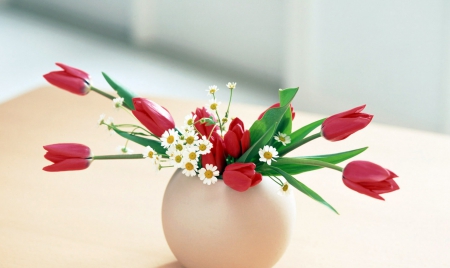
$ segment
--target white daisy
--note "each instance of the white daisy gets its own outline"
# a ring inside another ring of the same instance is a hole
[[[114,125],[114,121],[113,117],[108,117],[108,119],[104,120],[104,124],[108,126],[107,127],[109,131],[109,132],[111,136],[114,132],[115,133],[112,126]]]
[[[209,185],[214,184],[218,181],[217,180],[216,176],[219,176],[219,172],[217,169],[217,167],[211,164],[206,164],[206,167],[199,170],[199,174],[198,175],[201,181],[202,179],[203,183]]]
[[[150,160],[152,164],[155,168],[159,168],[160,162],[160,157],[156,152],[154,149],[149,146],[148,146],[144,148],[143,157],[146,158],[150,159]]]
[[[277,161],[273,158],[277,158],[278,157],[278,153],[274,147],[267,145],[263,146],[265,147],[259,149],[259,153],[260,159],[258,159],[262,162],[267,162],[268,165],[271,165],[271,161]]]
[[[187,115],[185,118],[184,124],[188,127],[194,128],[194,125],[196,117],[197,117],[196,114],[189,114],[191,115]]]
[[[285,182],[279,189],[276,193],[282,196],[289,196],[290,194],[291,193],[289,184],[288,184]]]
[[[179,136],[176,130],[174,129],[169,129],[164,132],[161,138],[161,144],[164,148],[168,148],[173,145],[179,140]]]
[[[235,82],[229,82],[225,85],[231,90],[233,90],[236,86],[237,83]]]
[[[287,144],[291,143],[291,137],[286,134],[278,132],[278,135],[274,137],[275,140],[282,143],[285,147],[286,145]]]
[[[171,154],[170,153],[170,158],[173,165],[174,166],[177,168],[182,168],[184,163],[184,161],[183,152],[179,151],[176,151]]]
[[[99,127],[100,126],[105,123],[105,116],[106,118],[105,114],[101,114],[99,119],[98,122]]]
[[[191,148],[187,148],[187,149],[183,151],[183,156],[186,161],[198,161],[199,153],[199,152]]]
[[[130,147],[124,146],[119,146],[115,149],[118,151],[124,154],[132,154],[134,152]]]
[[[211,87],[210,85],[208,90],[205,91],[207,91],[209,95],[213,95],[214,94],[218,91],[219,91],[219,90],[216,85],[212,85]]]
[[[188,147],[192,147],[196,146],[198,139],[199,139],[198,136],[194,130],[190,130],[192,131],[185,131],[183,134],[185,145]]]
[[[204,155],[210,153],[211,150],[213,146],[211,142],[208,140],[206,136],[202,136],[202,139],[198,140],[197,144],[198,146],[198,152],[200,155]]]
[[[210,99],[212,100],[209,100],[209,105],[207,109],[211,112],[213,113],[216,112],[218,107],[221,103],[214,99]]]
[[[121,107],[122,107],[124,99],[125,98],[117,97],[119,98],[115,98],[111,101],[113,101],[113,106],[118,109]]]
[[[183,167],[182,173],[186,175],[187,176],[194,176],[196,175],[197,167],[197,161],[185,161],[183,164],[182,169]]]

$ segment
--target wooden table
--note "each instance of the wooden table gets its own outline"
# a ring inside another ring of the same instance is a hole
[[[165,242],[160,218],[162,198],[166,184],[173,170],[167,169],[155,174],[144,160],[97,161],[87,170],[76,172],[46,173],[40,169],[49,163],[44,158],[43,145],[61,142],[75,142],[89,145],[96,154],[111,154],[124,140],[95,125],[101,112],[114,117],[116,122],[132,122],[133,118],[125,113],[113,110],[111,102],[93,93],[81,98],[51,87],[38,89],[0,105],[0,267],[181,267]],[[448,227],[450,223],[450,174],[449,167],[450,137],[431,133],[376,124],[376,116],[375,123],[344,141],[335,143],[319,140],[306,145],[295,152],[296,156],[336,152],[366,146],[372,147],[357,158],[372,161],[391,169],[399,175],[400,191],[384,195],[385,202],[366,197],[350,190],[343,185],[338,173],[328,169],[296,176],[321,195],[340,212],[339,216],[302,194],[295,192],[297,207],[297,226],[290,245],[276,267],[450,267],[450,235]],[[164,99],[153,99],[171,111],[179,124],[188,112],[207,102],[207,96],[199,102]],[[248,126],[265,107],[232,105],[231,114],[240,116]],[[301,107],[297,107],[297,117],[294,125],[298,127],[321,117],[300,112]],[[143,150],[133,143],[132,147],[138,154]],[[240,98],[237,90],[235,97]]]

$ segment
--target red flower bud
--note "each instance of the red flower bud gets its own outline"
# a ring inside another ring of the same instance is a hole
[[[372,121],[373,115],[366,114],[360,112],[366,107],[363,105],[352,109],[329,117],[323,122],[322,127],[322,136],[326,139],[330,141],[337,141],[342,140],[346,138],[357,131],[362,129],[368,125]]]
[[[371,162],[365,161],[352,161],[343,169],[343,181],[345,185],[351,189],[374,198],[385,200],[379,194],[391,192],[399,189],[399,187],[394,180],[398,176],[391,171]]]
[[[150,100],[142,98],[133,98],[133,103],[135,108],[132,112],[137,119],[151,132],[160,138],[166,130],[173,129],[175,125],[174,121],[171,115],[165,108]]]
[[[226,164],[225,157],[225,150],[222,138],[221,137],[217,132],[214,132],[210,138],[210,141],[213,145],[212,149],[211,147],[211,152],[205,155],[202,155],[201,160],[202,158],[202,166],[206,168],[206,164],[211,164],[217,167],[218,171],[222,173],[224,169]]]
[[[81,144],[71,143],[62,143],[58,144],[55,144],[44,146],[44,149],[48,152],[43,156],[54,164],[44,167],[43,170],[53,172],[59,171],[82,170],[87,168],[92,160],[92,156],[89,147]]]
[[[89,74],[81,70],[65,65],[61,63],[56,63],[57,66],[61,67],[64,71],[54,71],[44,75],[44,78],[51,84],[55,86],[63,89],[75,94],[80,95],[86,95],[90,90],[90,81]]]
[[[215,120],[216,120],[215,116],[211,113],[204,107],[200,108],[197,108],[195,112],[196,117],[195,121],[198,123],[195,123],[195,127],[199,132],[200,134],[204,136],[209,137],[211,132],[218,129],[217,125],[207,125],[207,123],[200,123],[199,121],[203,118],[208,118],[212,117],[214,121]]]
[[[229,155],[235,158],[239,157],[249,148],[250,144],[250,135],[249,131],[244,129],[244,123],[238,118],[236,118],[230,123],[228,132],[225,134],[224,139],[226,150]]]
[[[259,115],[258,120],[260,120],[264,115],[267,111],[268,110],[272,108],[276,108],[280,107],[280,103],[276,103],[274,104],[264,111],[264,112]],[[293,120],[295,117],[295,113],[293,108],[291,104],[290,105],[290,106],[292,118]]]
[[[255,171],[256,165],[253,163],[234,163],[226,166],[225,170],[223,174],[223,180],[226,185],[235,190],[241,192],[245,191],[250,188],[258,184],[262,179],[262,175]]]

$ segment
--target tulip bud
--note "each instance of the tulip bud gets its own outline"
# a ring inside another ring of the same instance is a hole
[[[206,168],[206,164],[210,164],[217,167],[217,170],[221,173],[222,173],[224,169],[226,164],[225,155],[225,150],[223,141],[220,135],[216,132],[214,132],[210,138],[210,140],[213,145],[213,146],[210,153],[203,155],[202,156],[202,166]]]
[[[280,103],[276,103],[274,104],[267,109],[262,113],[259,115],[258,120],[262,119],[262,118],[267,111],[272,108],[276,108],[280,107]],[[290,106],[292,118],[293,120],[295,117],[295,113],[293,108],[291,104],[290,105]]]
[[[357,131],[362,129],[368,125],[372,121],[373,115],[366,114],[360,112],[366,107],[363,105],[352,109],[332,116],[327,118],[322,124],[322,136],[326,139],[330,141],[337,141],[342,140],[346,138]]]
[[[234,163],[226,166],[225,170],[223,174],[223,180],[226,185],[235,190],[241,192],[245,191],[250,188],[260,183],[262,179],[262,175],[255,171],[256,165],[253,163]]]
[[[395,173],[376,164],[366,161],[352,161],[343,169],[343,181],[346,186],[351,189],[374,198],[383,200],[385,199],[378,194],[382,194],[394,191],[400,188],[394,180],[394,178],[398,177]]]
[[[204,107],[201,108],[197,108],[195,112],[196,118],[201,122],[196,122],[194,127],[198,130],[201,135],[208,137],[210,136],[212,131],[218,129],[218,125],[214,125],[208,124],[208,120],[205,119],[213,117],[212,118],[213,121],[217,121],[216,120],[215,116],[211,113]]]
[[[173,119],[170,113],[163,107],[154,102],[147,99],[141,98],[132,98],[135,109],[132,112],[137,119],[151,132],[157,136],[161,137],[165,131],[171,129],[175,128],[175,124]]]
[[[65,65],[61,63],[56,63],[57,66],[61,67],[64,71],[54,71],[44,75],[44,78],[51,84],[55,86],[63,89],[75,94],[80,95],[86,95],[90,90],[90,81],[89,74],[81,70]]]
[[[230,123],[228,132],[224,135],[224,140],[227,153],[234,158],[238,158],[249,148],[250,144],[250,135],[249,131],[244,129],[244,123],[238,118],[236,118]]]
[[[51,172],[61,171],[80,170],[86,169],[90,164],[92,160],[92,156],[90,148],[86,146],[81,144],[71,143],[62,143],[58,144],[55,144],[44,146],[44,149],[48,152],[43,156],[54,164],[44,167],[43,170]]]

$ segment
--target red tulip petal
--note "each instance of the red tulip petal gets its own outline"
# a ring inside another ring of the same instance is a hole
[[[359,193],[372,197],[377,199],[384,200],[384,198],[377,194],[351,181],[344,178],[343,181],[344,184],[349,188]]]
[[[55,144],[43,146],[45,150],[55,155],[58,155],[68,157],[83,158],[87,158],[91,157],[91,153],[90,148],[86,146],[81,144],[73,143],[58,143],[60,144]]]
[[[389,171],[382,167],[378,165],[368,161],[363,161],[359,160],[357,161],[352,161],[344,168],[343,173],[343,177],[347,179],[357,183],[364,182],[376,182],[383,181],[387,179],[391,176]]]
[[[89,91],[89,87],[84,80],[69,75],[63,71],[54,71],[56,72],[51,72],[45,75],[44,76],[45,79],[51,84],[55,86],[68,91],[75,94],[80,95],[86,95]]]
[[[86,159],[76,158],[70,158],[72,159],[67,159],[57,163],[44,167],[43,170],[51,172],[66,171],[77,170],[81,170],[85,169],[90,166],[90,161]]]
[[[227,153],[234,158],[238,158],[241,154],[241,147],[240,142],[236,134],[237,133],[231,132],[233,131],[228,131],[225,135],[224,140]]]
[[[359,113],[366,107],[365,103],[364,105],[359,106],[351,109],[334,115],[327,118],[324,122],[330,121],[336,118],[341,118],[350,115],[350,114]]]
[[[239,172],[235,171],[225,171],[223,175],[223,180],[226,185],[235,190],[241,192],[245,191],[250,187],[251,183],[251,179],[243,174]]]
[[[250,134],[249,130],[246,130],[243,135],[241,139],[241,148],[242,152],[241,153],[243,154],[249,149],[250,145]]]
[[[89,81],[89,74],[83,71],[73,67],[71,67],[61,63],[56,63],[56,65],[60,67],[67,73],[71,75],[87,81]]]
[[[56,155],[52,153],[47,152],[44,156],[44,158],[45,158],[50,161],[54,163],[60,162],[68,158],[69,157],[58,155]]]
[[[251,185],[250,187],[256,186],[258,184],[262,181],[262,174],[261,174],[257,172],[255,172],[255,174],[252,178]]]

